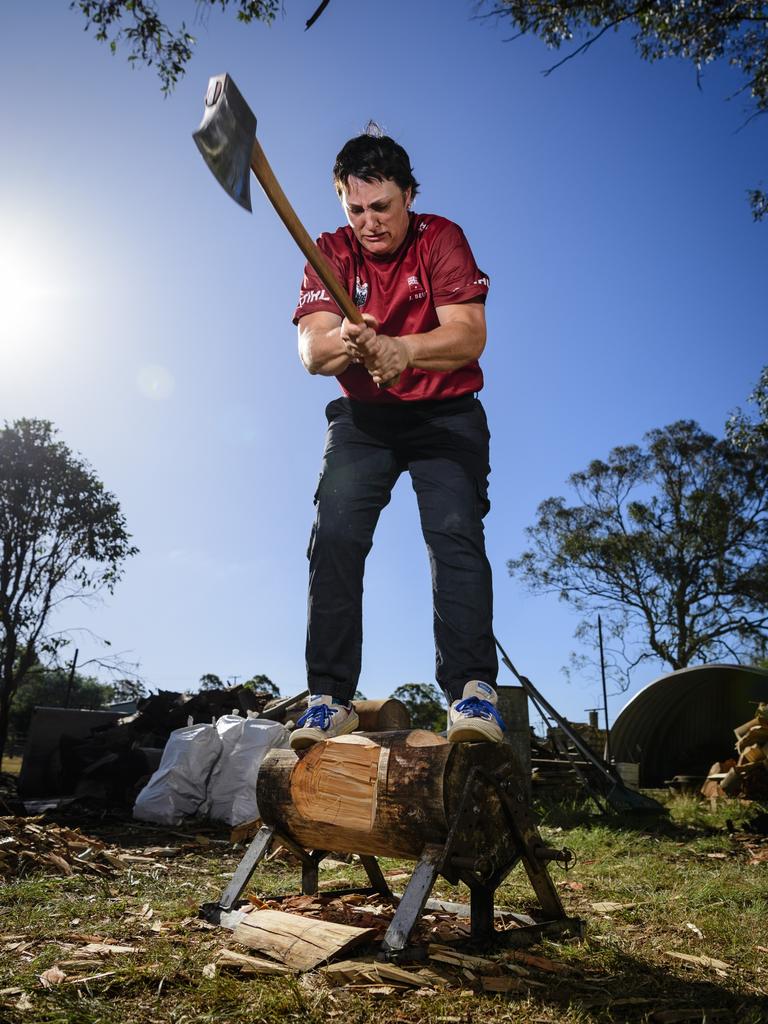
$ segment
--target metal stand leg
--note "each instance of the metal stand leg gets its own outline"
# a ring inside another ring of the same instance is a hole
[[[410,934],[424,907],[441,866],[445,850],[444,846],[431,845],[426,846],[407,886],[394,917],[386,933],[382,943],[381,956],[386,959],[391,959],[406,948]]]
[[[491,940],[494,934],[494,906],[495,888],[483,885],[470,885],[471,903],[470,907],[471,929],[471,938],[473,942],[485,943]]]
[[[275,831],[270,827],[263,826],[252,841],[248,849],[236,869],[229,883],[223,892],[218,904],[207,904],[202,908],[204,916],[208,916],[205,908],[210,908],[212,913],[228,912],[232,910],[249,881],[258,864],[266,853]]]
[[[302,858],[302,893],[306,895],[315,895],[318,891],[318,867],[320,860],[326,855],[321,851],[313,851],[312,854],[305,854]]]
[[[383,897],[390,902],[394,902],[395,898],[387,882],[375,857],[371,856],[361,856],[360,859],[362,864],[365,869],[372,887],[377,892]]]

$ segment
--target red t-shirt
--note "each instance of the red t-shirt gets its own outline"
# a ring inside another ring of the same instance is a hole
[[[379,323],[379,332],[391,337],[428,332],[439,326],[436,307],[486,298],[490,280],[478,267],[461,228],[447,219],[431,214],[412,214],[406,239],[394,254],[376,257],[362,247],[349,226],[321,235],[317,244],[333,265],[339,278],[362,312],[372,314]],[[481,390],[484,376],[476,360],[457,370],[440,372],[407,367],[394,387],[380,390],[362,364],[352,364],[337,377],[345,394],[357,400],[368,402],[390,402],[451,398]],[[293,323],[306,314],[322,311],[343,315],[311,266],[307,263]]]

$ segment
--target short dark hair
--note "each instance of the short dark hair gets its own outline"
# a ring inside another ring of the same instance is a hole
[[[415,197],[419,189],[419,185],[414,176],[409,156],[403,147],[390,137],[384,134],[375,122],[369,122],[364,133],[347,141],[338,154],[333,169],[333,180],[337,191],[340,195],[342,187],[347,185],[349,177],[355,177],[367,182],[374,181],[393,180],[403,192],[411,188],[411,198]]]

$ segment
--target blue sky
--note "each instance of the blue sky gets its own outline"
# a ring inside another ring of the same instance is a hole
[[[114,595],[101,604],[69,609],[57,626],[76,626],[81,662],[100,651],[88,632],[108,638],[153,688],[185,689],[206,671],[229,677],[266,673],[288,694],[302,688],[307,544],[324,433],[324,406],[339,393],[335,380],[308,377],[299,363],[291,318],[304,260],[254,182],[254,215],[247,216],[215,184],[192,143],[209,74],[229,71],[257,115],[261,142],[289,198],[313,236],[343,223],[329,173],[338,148],[374,117],[409,150],[422,190],[417,207],[460,222],[491,282],[483,397],[492,430],[491,512],[485,526],[495,577],[496,631],[515,662],[563,712],[576,719],[597,702],[595,679],[563,679],[577,618],[554,598],[532,597],[506,575],[506,560],[520,551],[540,500],[564,492],[567,475],[657,426],[689,417],[718,434],[729,411],[744,402],[768,357],[764,307],[768,227],[752,224],[744,192],[766,172],[765,134],[759,121],[742,130],[744,100],[725,100],[740,83],[728,68],[708,67],[699,91],[692,68],[674,61],[649,66],[636,58],[627,36],[609,37],[547,78],[540,73],[556,59],[538,40],[507,42],[508,26],[474,18],[470,1],[371,4],[334,0],[310,32],[302,31],[315,0],[289,0],[274,26],[244,26],[218,11],[197,22],[192,0],[160,0],[160,10],[174,25],[185,19],[199,40],[188,74],[167,100],[152,69],[133,69],[83,31],[85,20],[62,0],[5,0],[0,11],[0,59],[5,87],[3,142],[0,146],[0,420],[32,415],[51,419],[119,498],[140,551]],[[410,484],[403,478],[379,525],[366,576],[364,663],[360,686],[369,697],[386,696],[401,683],[434,679],[428,566]],[[650,664],[637,673],[635,689],[659,674]]]

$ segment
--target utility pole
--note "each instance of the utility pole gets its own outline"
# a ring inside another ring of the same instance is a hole
[[[606,738],[606,757],[609,765],[612,764],[612,760],[610,744],[610,735],[608,713],[607,692],[606,683],[604,653],[602,625],[601,615],[598,615],[598,627],[600,658],[602,684],[604,707]]]
[[[68,680],[64,706],[68,708],[69,706],[74,679],[76,665],[78,659],[79,649],[75,649]]]

